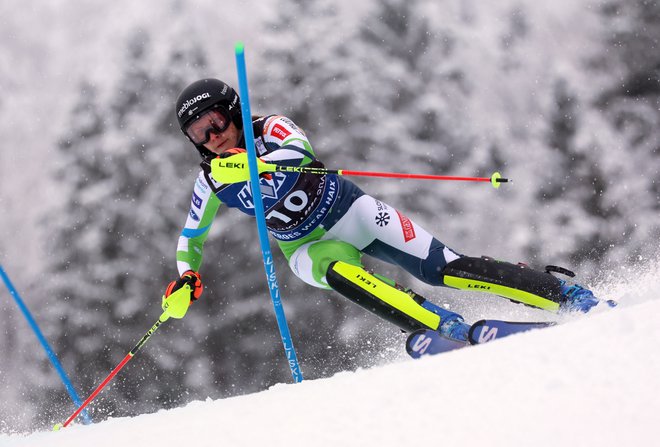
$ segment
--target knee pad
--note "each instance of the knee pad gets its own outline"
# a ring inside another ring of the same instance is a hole
[[[313,286],[320,288],[329,289],[326,280],[326,274],[331,263],[335,261],[342,261],[354,265],[361,266],[361,254],[356,248],[349,244],[341,241],[333,240],[320,240],[305,244],[298,248],[291,256],[289,260],[289,266],[295,274],[305,282]]]
[[[331,288],[361,307],[396,325],[405,331],[412,331],[423,328],[438,329],[440,322],[440,316],[420,305],[419,299],[423,302],[423,298],[414,299],[411,295],[388,284],[360,267],[339,261],[331,263],[326,274],[327,281]]]
[[[526,305],[548,310],[558,310],[562,299],[560,281],[551,274],[535,270],[523,265],[518,265],[489,258],[462,257],[447,264],[442,272],[445,285],[459,289],[492,293]]]

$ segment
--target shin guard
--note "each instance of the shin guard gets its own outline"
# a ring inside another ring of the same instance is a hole
[[[559,309],[560,303],[563,299],[559,280],[549,273],[537,271],[526,266],[499,261],[486,257],[477,258],[471,257],[462,257],[447,264],[442,272],[445,285],[459,289],[484,292],[495,294],[523,304],[547,310],[555,311]]]
[[[417,295],[417,300],[410,294],[390,285],[358,266],[336,261],[329,265],[326,277],[327,283],[336,291],[367,310],[396,325],[404,331],[412,331],[422,328],[438,329],[441,317],[420,305],[425,300]]]

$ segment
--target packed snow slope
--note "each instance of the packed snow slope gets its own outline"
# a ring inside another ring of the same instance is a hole
[[[490,343],[419,360],[409,360],[370,369],[342,373],[327,379],[305,381],[299,384],[282,384],[260,393],[214,401],[195,402],[181,408],[128,418],[112,419],[89,426],[75,425],[58,432],[39,432],[26,435],[0,435],[0,446],[96,447],[113,446],[333,446],[409,446],[413,445],[462,446],[474,445],[597,446],[650,445],[657,441],[660,406],[660,359],[658,355],[660,302],[660,278],[656,272],[629,284],[609,288],[621,298],[621,305],[614,310],[596,309],[592,314],[565,319],[559,326],[517,335]]]

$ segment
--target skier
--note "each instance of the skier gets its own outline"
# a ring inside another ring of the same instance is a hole
[[[457,341],[465,342],[469,328],[462,316],[438,306],[387,278],[365,270],[361,261],[363,254],[397,265],[427,284],[492,293],[523,304],[552,311],[588,311],[599,302],[589,290],[556,277],[549,272],[572,273],[549,265],[544,273],[522,265],[499,261],[486,257],[467,257],[449,248],[397,209],[365,193],[355,184],[341,176],[275,172],[261,175],[260,182],[267,226],[296,276],[314,287],[336,291],[350,300],[407,331],[429,328]],[[182,131],[195,147],[202,158],[201,169],[195,182],[188,217],[178,242],[176,257],[180,278],[170,283],[166,290],[166,297],[186,284],[191,286],[191,301],[200,297],[203,287],[199,272],[203,246],[215,217],[222,204],[254,216],[250,185],[246,182],[220,184],[212,175],[211,161],[218,157],[228,162],[246,152],[239,97],[233,88],[218,79],[202,79],[191,84],[181,92],[176,102],[176,113]],[[288,118],[280,115],[269,115],[252,119],[257,155],[263,162],[291,166],[323,167],[304,132]]]

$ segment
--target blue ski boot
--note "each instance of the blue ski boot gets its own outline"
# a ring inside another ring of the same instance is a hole
[[[438,306],[425,299],[421,306],[441,317],[438,332],[442,335],[453,340],[468,343],[468,333],[471,325],[465,324],[462,316],[456,313],[449,311]]]
[[[587,313],[593,307],[599,303],[599,299],[595,297],[591,291],[577,284],[571,285],[560,279],[561,285],[561,292],[564,297],[564,301],[560,305],[560,310],[567,312],[575,312],[577,311]]]

